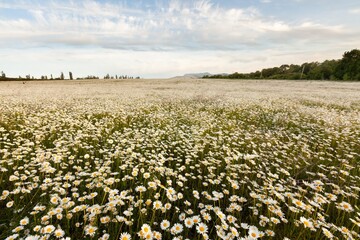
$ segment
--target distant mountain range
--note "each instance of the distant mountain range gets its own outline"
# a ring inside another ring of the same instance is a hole
[[[190,78],[194,79],[199,78],[203,78],[205,76],[222,75],[226,76],[228,75],[227,73],[213,74],[212,74],[208,72],[203,72],[205,73],[189,73],[185,74],[182,76],[177,76],[173,78]]]

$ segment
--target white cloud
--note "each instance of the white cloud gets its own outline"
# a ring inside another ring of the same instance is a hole
[[[17,4],[0,4],[0,8],[12,8],[26,10],[32,15],[33,19],[5,20],[0,20],[0,32],[1,36],[0,44],[7,45],[11,42],[18,45],[18,41],[32,45],[54,44],[77,45],[93,45],[108,48],[144,50],[164,49],[162,50],[186,49],[240,49],[244,47],[263,44],[261,39],[276,39],[277,35],[282,36],[288,33],[290,38],[294,32],[300,32],[309,35],[315,30],[324,33],[343,34],[341,26],[334,27],[308,22],[297,25],[291,25],[281,20],[264,17],[257,9],[251,8],[242,9],[238,8],[226,9],[205,0],[193,1],[187,1],[173,0],[159,8],[151,10],[129,8],[125,5],[104,3],[89,0],[87,1],[52,1],[41,5],[34,2],[26,4],[22,1]]]

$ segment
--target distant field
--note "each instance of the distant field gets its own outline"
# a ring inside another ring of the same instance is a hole
[[[0,82],[0,239],[164,239],[360,239],[360,84],[355,82],[300,81],[173,79],[155,80],[104,80],[7,82]]]

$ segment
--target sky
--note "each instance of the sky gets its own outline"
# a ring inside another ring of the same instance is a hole
[[[360,47],[360,0],[191,0],[83,0],[0,0],[0,71],[4,71],[7,76],[24,76],[28,74],[37,77],[44,75],[60,76],[61,72],[73,72],[74,77],[81,77],[89,75],[103,76],[107,74],[137,76],[144,78],[164,78],[199,72],[222,73],[249,72],[285,64],[300,64],[304,62],[321,61],[341,58],[343,53]]]

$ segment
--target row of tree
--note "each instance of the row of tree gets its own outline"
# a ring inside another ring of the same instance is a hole
[[[132,76],[124,75],[120,75],[110,76],[108,73],[105,77],[104,75],[104,79],[134,79],[134,77]],[[135,77],[135,79],[140,79],[140,77]]]
[[[355,49],[344,53],[342,59],[336,60],[327,60],[321,63],[317,62],[304,63],[300,65],[292,64],[290,65],[286,64],[279,66],[281,67],[266,68],[259,71],[248,73],[240,73],[236,72],[232,74],[226,75],[221,74],[217,75],[207,75],[202,78],[216,78],[239,79],[292,79],[296,80],[300,79],[319,80],[360,80],[360,50]]]
[[[45,80],[64,80],[65,78],[65,76],[63,72],[61,72],[60,76],[54,78],[52,74],[51,74],[49,78],[47,75],[43,75],[39,78],[34,78],[36,77],[32,76],[29,74],[24,77],[20,76],[18,78],[10,77],[6,77],[6,74],[2,71],[1,70],[0,79],[13,80],[40,80],[38,79]],[[69,79],[72,80],[73,80],[73,76],[72,72],[69,72]]]
[[[2,70],[0,74],[0,79],[11,80],[40,80],[38,79],[45,80],[65,80],[65,76],[63,72],[61,72],[60,76],[54,78],[52,74],[51,74],[49,78],[47,75],[43,75],[39,78],[35,78],[35,77],[30,75],[30,74],[25,76],[25,77],[20,76],[17,78],[12,78],[6,77],[6,75]],[[110,76],[108,73],[105,77],[104,75],[104,79],[134,79],[134,77],[126,75],[120,75]],[[86,77],[80,77],[76,79],[99,79],[99,76],[89,75]],[[72,72],[69,72],[69,74],[68,79],[72,80],[74,79],[73,76]],[[140,77],[136,77],[136,79],[140,79]]]

